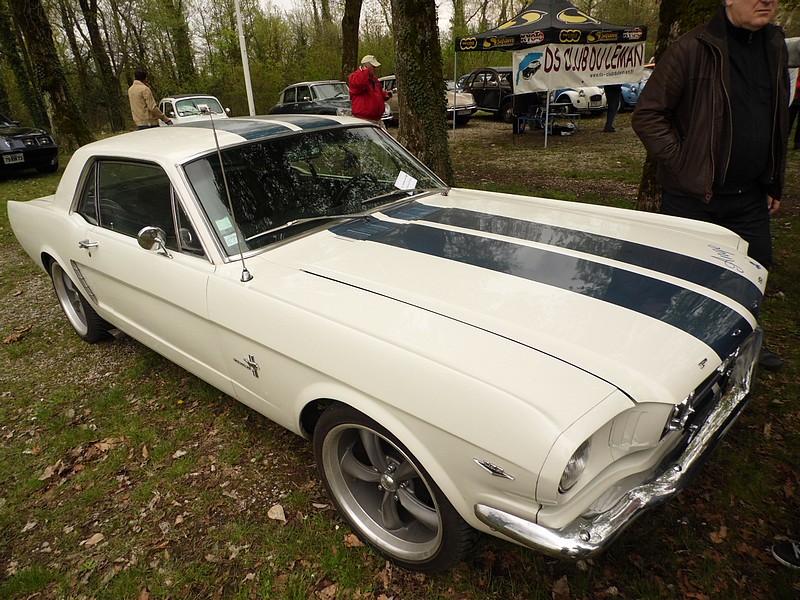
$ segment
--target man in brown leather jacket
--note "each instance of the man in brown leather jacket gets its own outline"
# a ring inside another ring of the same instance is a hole
[[[776,0],[725,0],[725,5],[709,22],[692,30],[673,43],[659,61],[639,99],[632,120],[632,126],[657,164],[657,176],[662,188],[662,213],[711,222],[730,228],[749,243],[748,254],[766,268],[770,268],[772,260],[770,217],[779,208],[785,174],[788,131],[788,84],[787,53],[782,29],[769,23],[775,12]],[[760,360],[761,366],[768,369],[780,369],[781,359],[765,349]]]

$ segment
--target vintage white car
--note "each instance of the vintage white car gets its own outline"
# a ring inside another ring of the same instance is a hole
[[[607,101],[604,88],[595,86],[559,89],[553,93],[553,97],[556,104],[563,104],[567,105],[570,111],[577,113],[598,113],[607,109]]]
[[[766,280],[766,271],[745,255],[746,243],[724,228],[670,217],[576,203],[450,188],[379,128],[350,117],[311,115],[254,117],[207,121],[114,136],[76,150],[54,196],[8,205],[12,227],[23,248],[50,276],[67,319],[84,341],[97,342],[115,327],[295,433],[311,439],[321,478],[342,516],[358,535],[399,566],[430,572],[453,566],[484,532],[557,556],[584,557],[602,550],[641,513],[683,489],[745,405],[762,336],[756,320]]]

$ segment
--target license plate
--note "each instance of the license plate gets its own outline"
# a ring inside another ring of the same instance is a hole
[[[471,111],[468,109],[459,109],[456,114],[459,115],[466,115],[471,114]]]
[[[589,106],[592,107],[600,107],[601,105],[601,101],[590,101]]]
[[[23,163],[24,161],[24,155],[21,153],[15,153],[13,154],[8,154],[3,156],[4,164],[8,164]]]

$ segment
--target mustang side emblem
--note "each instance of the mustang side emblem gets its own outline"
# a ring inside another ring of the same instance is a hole
[[[248,355],[247,359],[241,360],[234,357],[234,361],[238,364],[249,369],[255,378],[259,378],[259,374],[260,367],[256,361],[253,355]]]

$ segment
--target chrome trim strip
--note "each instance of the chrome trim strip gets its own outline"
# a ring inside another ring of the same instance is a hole
[[[475,505],[474,510],[479,520],[501,534],[522,545],[556,557],[585,558],[601,552],[610,544],[637,518],[645,511],[667,501],[686,488],[747,404],[762,337],[761,329],[757,328],[739,350],[741,361],[737,361],[730,384],[700,430],[690,440],[677,457],[673,454],[664,460],[657,471],[660,475],[648,482],[630,490],[608,511],[589,519],[580,517],[560,530],[550,529],[501,510],[481,504]]]

